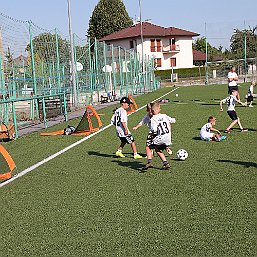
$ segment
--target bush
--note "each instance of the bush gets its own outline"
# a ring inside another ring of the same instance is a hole
[[[191,68],[188,68],[174,69],[173,72],[178,74],[178,78],[185,78],[194,77],[198,77],[200,76],[199,71],[199,67],[195,67]],[[157,70],[155,71],[155,75],[160,77],[162,79],[170,79],[171,77],[172,70],[170,69],[168,70]],[[203,76],[205,75],[205,67],[200,67],[200,71],[202,77]]]

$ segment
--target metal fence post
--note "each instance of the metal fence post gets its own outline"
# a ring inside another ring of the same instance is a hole
[[[31,29],[32,23],[31,21],[28,21],[29,25],[30,44],[31,59],[32,71],[33,83],[33,87],[34,95],[37,95],[37,87],[36,76],[35,65],[34,54],[33,45],[33,41],[32,36],[33,38],[32,31],[32,27]],[[35,105],[36,109],[36,116],[38,119],[39,115],[38,104],[37,101]]]

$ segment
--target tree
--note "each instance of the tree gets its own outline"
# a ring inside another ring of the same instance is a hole
[[[88,36],[92,39],[94,38],[99,39],[103,37],[112,33],[128,27],[132,25],[133,23],[126,10],[125,6],[121,0],[100,0],[95,7],[89,22]]]
[[[245,54],[244,52],[245,46],[245,38],[246,40],[246,54],[247,58],[251,58],[256,57],[257,49],[257,36],[255,33],[257,30],[257,26],[255,26],[255,27],[243,30],[235,29],[230,41],[231,42],[230,46],[231,52],[233,59],[243,59]]]
[[[222,55],[222,46],[220,46],[217,48],[213,46],[212,46],[207,42],[208,60],[208,61],[212,61],[216,59],[217,57],[221,57]],[[193,45],[193,50],[198,51],[205,53],[206,53],[206,38],[204,37],[200,37],[202,38],[198,38]]]
[[[33,38],[32,42],[33,46],[34,57],[37,56],[38,58],[46,63],[50,63],[54,61],[56,61],[57,57],[56,40],[56,36],[55,34],[47,33],[43,33]],[[63,40],[58,34],[58,50],[59,54],[60,62],[68,62],[69,58],[69,43],[67,40]],[[30,44],[28,44],[25,50],[31,53]]]

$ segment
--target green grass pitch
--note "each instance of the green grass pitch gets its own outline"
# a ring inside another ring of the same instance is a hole
[[[161,170],[161,161],[155,156],[153,163],[155,168],[144,173],[140,172],[147,159],[134,160],[129,145],[124,148],[125,159],[118,159],[114,155],[119,143],[113,126],[68,151],[0,189],[0,241],[1,245],[0,256],[159,256],[256,256],[256,225],[257,127],[256,102],[253,108],[237,106],[236,110],[244,127],[250,128],[248,133],[242,133],[235,129],[223,142],[204,142],[199,139],[199,130],[211,114],[217,117],[216,129],[224,130],[230,122],[226,112],[220,113],[218,99],[226,97],[226,85],[203,86],[181,87],[164,98],[168,98],[172,101],[161,105],[162,112],[176,118],[177,122],[173,127],[173,153],[181,148],[186,149],[190,155],[186,161],[177,161],[175,157],[170,160],[171,168],[168,172]],[[68,136],[40,137],[39,133],[35,133],[4,145],[16,163],[18,173],[80,139],[78,137]],[[174,89],[163,88],[157,91],[135,98],[139,107]],[[139,153],[144,153],[145,140],[148,131],[146,127],[142,127],[133,133]],[[137,124],[146,113],[144,109],[128,117],[130,129]],[[114,105],[100,111],[104,126],[109,124]],[[240,89],[242,97],[247,91],[247,85],[243,85]],[[61,124],[48,131],[64,128],[68,124]],[[68,123],[76,126],[78,119]]]

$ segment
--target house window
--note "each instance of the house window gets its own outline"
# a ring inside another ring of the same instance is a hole
[[[153,39],[149,40],[151,41],[151,52],[161,52],[162,44],[161,45],[161,40],[159,39]]]
[[[155,40],[151,39],[151,52],[155,52],[156,51],[155,48]]]
[[[128,42],[130,43],[130,49],[133,49],[134,47],[134,41],[132,40]]]
[[[170,58],[170,66],[172,67],[176,67],[176,58]]]
[[[160,58],[155,58],[154,63],[155,61],[155,67],[162,67],[162,59]]]
[[[170,44],[171,50],[176,50],[175,39],[176,38],[171,38],[170,40]]]

